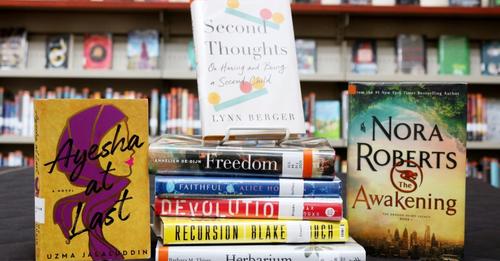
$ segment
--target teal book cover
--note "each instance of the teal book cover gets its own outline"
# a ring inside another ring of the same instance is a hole
[[[328,101],[317,101],[315,104],[315,128],[314,137],[320,137],[330,139],[340,139],[340,102],[335,100]]]
[[[356,83],[348,85],[350,108],[349,119],[347,191],[347,214],[351,229],[351,234],[367,251],[368,255],[425,260],[462,260],[464,251],[465,207],[466,140],[467,92],[465,84],[376,83]]]

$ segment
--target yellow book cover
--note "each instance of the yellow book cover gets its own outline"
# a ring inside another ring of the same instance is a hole
[[[110,260],[150,258],[149,180],[147,166],[148,134],[148,100],[36,100],[35,105],[35,251],[37,260]]]
[[[157,232],[163,240],[164,245],[187,244],[234,244],[257,243],[298,243],[321,242],[345,242],[348,238],[348,224],[346,218],[339,221],[319,221],[285,220],[247,219],[214,219],[167,217],[155,216],[154,227]]]
[[[465,84],[367,83],[355,83],[348,86],[350,112],[348,146],[347,199],[347,213],[351,228],[351,236],[367,249],[367,255],[432,260],[460,260],[463,255],[464,238],[465,202],[467,88]]]

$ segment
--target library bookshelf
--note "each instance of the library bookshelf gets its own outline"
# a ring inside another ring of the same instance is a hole
[[[2,0],[0,4],[0,28],[22,27],[28,30],[29,52],[26,70],[0,70],[0,86],[13,91],[24,89],[32,90],[45,84],[51,89],[56,86],[70,84],[76,88],[97,86],[101,89],[109,85],[116,89],[124,88],[135,89],[147,93],[153,88],[159,88],[165,91],[174,86],[182,86],[196,91],[196,73],[188,68],[187,46],[192,37],[189,3],[180,3],[137,1],[86,1],[82,0],[60,1]],[[315,91],[318,99],[340,99],[341,92],[347,88],[347,83],[351,81],[368,81],[435,82],[439,83],[456,82],[469,83],[469,92],[479,92],[488,97],[500,98],[496,85],[500,85],[500,77],[480,75],[480,45],[483,40],[499,38],[495,28],[500,28],[500,8],[421,7],[413,6],[371,6],[292,4],[296,38],[315,39],[317,48],[317,73],[300,75],[303,95]],[[127,31],[146,28],[161,31],[160,69],[151,71],[131,71],[126,68]],[[468,36],[470,43],[470,54],[471,74],[466,76],[439,75],[437,38],[445,34]],[[426,38],[427,56],[427,75],[396,75],[395,37],[402,33],[424,34]],[[95,71],[83,69],[83,34],[108,32],[113,34],[113,65],[111,70]],[[75,42],[69,57],[72,61],[67,70],[45,70],[45,43],[47,35],[56,33],[73,33]],[[354,39],[369,38],[377,39],[378,73],[373,75],[360,75],[351,73],[352,47]],[[0,136],[1,152],[5,148],[21,148],[29,152],[34,139],[30,137]],[[467,148],[472,156],[480,156],[488,151],[500,150],[500,142],[468,142]],[[346,140],[330,141],[342,156],[346,155]]]

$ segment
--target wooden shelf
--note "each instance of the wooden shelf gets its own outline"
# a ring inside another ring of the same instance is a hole
[[[405,16],[411,15],[416,16],[483,16],[498,17],[500,14],[500,8],[496,7],[489,7],[485,8],[479,7],[431,7],[409,6],[382,6],[360,5],[330,5],[294,3],[292,6],[292,12],[299,14],[321,14],[325,15],[332,14],[380,15]],[[50,1],[44,0],[2,0],[0,3],[0,8],[42,9],[84,10],[126,10],[135,11],[154,10],[177,11],[185,12],[189,11],[189,3],[150,2],[146,2],[127,0],[106,0],[102,1],[82,0],[54,0]]]
[[[498,141],[487,142],[483,141],[473,141],[475,142],[469,141],[471,142],[467,142],[467,148],[471,150],[499,150],[500,148],[500,142]]]
[[[0,135],[0,144],[33,144],[34,142],[34,138],[32,137],[11,136],[8,136]]]
[[[500,84],[500,77],[494,76],[473,75],[467,76],[441,75],[415,75],[391,74],[366,75],[347,73],[344,81],[365,81],[384,82],[388,81],[393,82],[433,82],[438,83],[461,82],[471,84]]]

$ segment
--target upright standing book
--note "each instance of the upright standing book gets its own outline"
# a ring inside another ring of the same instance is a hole
[[[46,63],[45,67],[51,69],[67,69],[69,65],[69,60],[72,47],[72,34],[62,34],[60,35],[56,35],[48,36],[46,42]]]
[[[348,145],[347,210],[352,236],[372,254],[412,259],[436,257],[446,254],[451,260],[458,260],[463,255],[464,245],[466,142],[466,122],[467,92],[465,84],[379,84],[355,83],[348,86],[350,97],[350,115]]]
[[[27,62],[28,50],[27,31],[22,28],[9,28],[0,30],[0,69],[22,69],[26,68]]]
[[[128,69],[138,70],[153,70],[159,68],[159,52],[160,54],[159,32],[156,30],[136,30],[129,32],[128,37],[127,49],[128,63]]]
[[[302,106],[292,19],[289,0],[195,0],[191,5],[194,41],[197,60],[198,91],[200,100],[203,137],[217,137],[224,136],[229,128],[251,126],[256,129],[269,128],[287,128],[291,134],[304,134],[304,118]],[[280,100],[279,106],[275,105]]]
[[[316,73],[316,65],[317,55],[316,40],[297,39],[296,42],[297,59],[298,65],[298,69],[299,73],[307,74],[311,74]]]
[[[500,75],[500,41],[486,41],[482,43],[481,50],[481,73],[484,75]]]
[[[355,40],[352,51],[352,72],[362,74],[376,74],[378,70],[377,61],[377,55],[376,40]]]
[[[113,48],[112,47],[112,34],[86,34],[84,38],[84,69],[111,69],[112,65]]]
[[[103,260],[142,259],[150,257],[150,242],[149,185],[147,167],[147,154],[148,132],[147,127],[148,109],[147,100],[36,100],[35,105],[35,245],[37,260]]]

